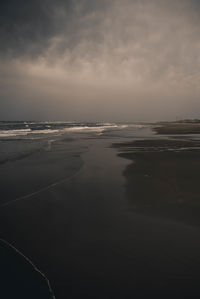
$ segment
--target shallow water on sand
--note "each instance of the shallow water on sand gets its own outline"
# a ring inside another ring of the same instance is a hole
[[[34,184],[33,192],[29,186],[25,190],[21,187],[17,194],[23,196],[29,192],[35,193],[29,197],[14,201],[0,209],[0,236],[12,244],[30,258],[49,279],[57,299],[72,298],[190,298],[200,295],[199,281],[200,251],[200,231],[198,227],[188,226],[178,222],[166,219],[152,218],[132,211],[126,198],[125,181],[123,172],[130,161],[119,157],[116,149],[111,147],[112,143],[153,136],[148,129],[144,129],[107,132],[103,135],[89,134],[74,134],[71,141],[64,138],[57,140],[49,152],[37,153],[36,157],[31,156],[11,163],[17,163],[13,169],[18,167],[24,178],[26,177],[24,169],[29,169],[36,164],[41,166],[34,171],[28,173],[28,180]],[[18,173],[14,172],[13,179],[13,185]],[[12,191],[12,201],[16,192]],[[45,177],[42,185],[40,181]]]

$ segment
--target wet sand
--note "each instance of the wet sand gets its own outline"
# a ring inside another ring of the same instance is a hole
[[[11,246],[3,240],[0,240],[0,262],[1,284],[1,298],[7,299],[12,298],[19,298],[23,299],[26,298],[33,299],[37,298],[50,299],[55,299],[53,292],[47,279],[32,263],[32,262],[23,255],[15,248]]]
[[[184,221],[179,217],[161,213],[158,218],[158,213],[153,211],[146,213],[144,197],[155,198],[155,206],[160,208],[158,203],[160,194],[164,191],[166,197],[173,195],[175,191],[171,187],[171,175],[165,184],[159,183],[159,193],[154,188],[158,181],[151,178],[152,190],[147,189],[148,184],[146,175],[170,173],[179,157],[169,152],[163,156],[158,152],[142,152],[140,158],[131,144],[127,148],[123,147],[124,141],[117,148],[111,147],[113,140],[108,138],[90,138],[81,141],[81,146],[86,149],[80,154],[82,162],[80,170],[72,177],[34,195],[25,200],[14,202],[0,209],[0,236],[15,246],[36,265],[48,278],[57,299],[76,298],[196,298],[200,296],[200,230],[198,222],[193,223]],[[189,171],[195,168],[195,164],[189,165],[189,158],[192,163],[198,160],[198,151],[195,158],[188,151],[188,155],[179,162],[176,169],[182,173],[181,166],[185,160]],[[198,188],[193,199],[196,208]],[[197,168],[192,179],[197,179],[198,173]],[[165,175],[159,179],[165,181]],[[162,198],[162,206],[166,199]],[[134,183],[136,188],[131,188]],[[138,165],[136,171],[134,165]],[[191,188],[195,187],[192,182]],[[168,167],[168,172],[164,168]],[[165,192],[170,189],[169,193]]]
[[[126,194],[130,201],[130,205],[132,209],[148,214],[152,216],[171,218],[175,221],[179,221],[191,225],[200,225],[200,192],[199,188],[200,166],[200,141],[196,140],[191,140],[186,138],[182,140],[165,139],[151,140],[141,140],[133,142],[123,143],[116,145],[121,150],[120,156],[133,161],[125,170],[124,175],[126,178]]]
[[[154,129],[158,134],[171,134],[169,135],[176,134],[200,134],[200,125],[199,120],[197,123],[185,122],[178,122],[162,123],[157,125]]]

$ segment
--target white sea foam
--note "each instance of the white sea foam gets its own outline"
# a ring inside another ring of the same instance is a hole
[[[108,129],[118,128],[118,126],[116,125],[104,125],[102,126],[76,126],[65,128],[64,131],[73,132],[84,132],[82,131],[87,132],[102,132]]]
[[[19,129],[21,130],[0,130],[0,137],[9,137],[26,136],[32,134],[38,135],[43,134],[52,134],[57,133],[60,131],[58,130],[53,130],[49,129],[39,130],[23,129]]]
[[[141,124],[128,124],[126,125],[122,125],[123,127],[127,127],[139,129],[145,128],[149,127],[149,125]]]
[[[15,129],[17,130],[0,130],[0,137],[8,137],[21,136],[25,136],[32,131],[30,130],[32,129],[19,129],[21,130],[17,129],[19,130]]]

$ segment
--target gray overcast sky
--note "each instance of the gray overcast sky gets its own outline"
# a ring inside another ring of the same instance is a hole
[[[104,120],[108,121],[155,120],[196,117],[200,117],[200,0],[67,0],[2,0],[0,6],[0,119],[7,120],[21,119],[50,120],[76,120],[97,121]]]

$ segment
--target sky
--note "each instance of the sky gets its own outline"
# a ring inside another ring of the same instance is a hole
[[[170,120],[188,118],[200,118],[200,0],[6,0],[1,0],[0,7],[0,120],[66,120],[89,121],[145,121]]]

